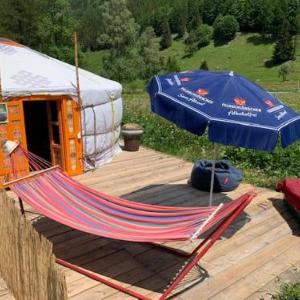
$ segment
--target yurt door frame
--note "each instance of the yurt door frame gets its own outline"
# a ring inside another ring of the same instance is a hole
[[[67,96],[44,96],[25,97],[7,101],[8,113],[8,120],[7,124],[0,124],[0,139],[3,140],[7,139],[18,140],[22,143],[23,147],[28,148],[26,136],[31,132],[26,133],[24,109],[24,102],[31,102],[34,106],[34,101],[38,101],[41,102],[46,101],[47,109],[47,118],[50,141],[50,150],[52,163],[56,164],[60,162],[62,168],[70,175],[75,175],[83,173],[82,154],[82,145],[80,125],[80,110],[77,103]],[[9,165],[7,160],[0,152],[0,164],[5,167],[0,168],[0,182],[3,181],[4,176],[9,173]],[[55,105],[53,104],[56,103],[57,119],[51,110]],[[20,168],[28,172],[28,166],[25,162]],[[57,139],[57,129],[59,133],[59,139]]]

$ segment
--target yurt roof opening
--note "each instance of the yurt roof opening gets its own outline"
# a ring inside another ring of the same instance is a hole
[[[78,103],[75,67],[33,50],[10,40],[0,38],[0,63],[1,85],[0,112],[0,144],[7,140],[19,140],[26,149],[50,161],[54,164],[58,164],[70,175],[79,174],[86,170],[98,167],[108,161],[121,150],[118,143],[122,116],[122,101],[121,97],[122,87],[119,83],[101,77],[81,69],[78,70],[80,86],[81,109]],[[0,152],[0,182],[4,180],[10,169],[9,161],[3,152]],[[20,173],[29,171],[25,162],[20,164]]]

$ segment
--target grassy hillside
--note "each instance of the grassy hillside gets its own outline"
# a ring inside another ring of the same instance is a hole
[[[175,40],[170,48],[160,52],[161,55],[166,57],[171,56],[175,56],[178,60],[182,70],[189,70],[198,69],[202,61],[207,60],[210,70],[232,70],[245,76],[268,89],[272,90],[291,91],[299,88],[300,76],[300,60],[293,62],[295,71],[289,76],[288,81],[284,82],[278,77],[278,72],[279,66],[266,67],[270,63],[274,46],[271,40],[264,38],[257,34],[241,34],[236,37],[236,39],[225,45],[215,47],[213,42],[208,46],[203,48],[198,51],[190,58],[185,57],[184,53],[185,45],[182,40]],[[99,74],[102,66],[102,60],[103,52],[84,53],[85,66],[88,70]],[[300,56],[300,47],[298,47],[298,56]]]

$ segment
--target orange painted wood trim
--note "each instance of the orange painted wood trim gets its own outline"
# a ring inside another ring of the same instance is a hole
[[[21,138],[23,147],[28,151],[26,137],[25,118],[23,108],[23,101],[57,101],[58,105],[58,116],[60,127],[60,138],[62,162],[62,168],[70,175],[77,175],[83,173],[83,150],[81,120],[81,112],[79,104],[69,95],[45,95],[36,95],[15,97],[4,101],[0,101],[10,105],[14,105],[18,104],[19,113],[18,116],[14,116],[8,115],[9,122],[7,125],[8,130],[7,139],[13,139],[12,134],[13,121],[20,121],[20,126]],[[67,119],[66,101],[72,101],[72,107],[74,132],[69,134]],[[70,139],[74,139],[76,151],[76,170],[72,170],[70,162],[71,161],[70,152]],[[2,172],[0,167],[0,177],[9,173],[7,172]],[[3,159],[0,154],[0,166],[2,165]]]

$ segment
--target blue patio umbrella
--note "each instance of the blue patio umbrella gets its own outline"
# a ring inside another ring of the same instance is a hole
[[[148,90],[151,100],[151,107],[154,112],[174,123],[181,128],[185,129],[197,135],[202,135],[208,128],[208,139],[214,143],[214,162],[216,149],[215,143],[266,151],[273,151],[280,137],[283,148],[300,139],[300,116],[290,108],[285,105],[277,98],[259,86],[244,77],[233,72],[215,72],[199,70],[162,75],[153,77],[149,83]],[[212,195],[214,171],[213,165],[210,204],[212,200]]]

